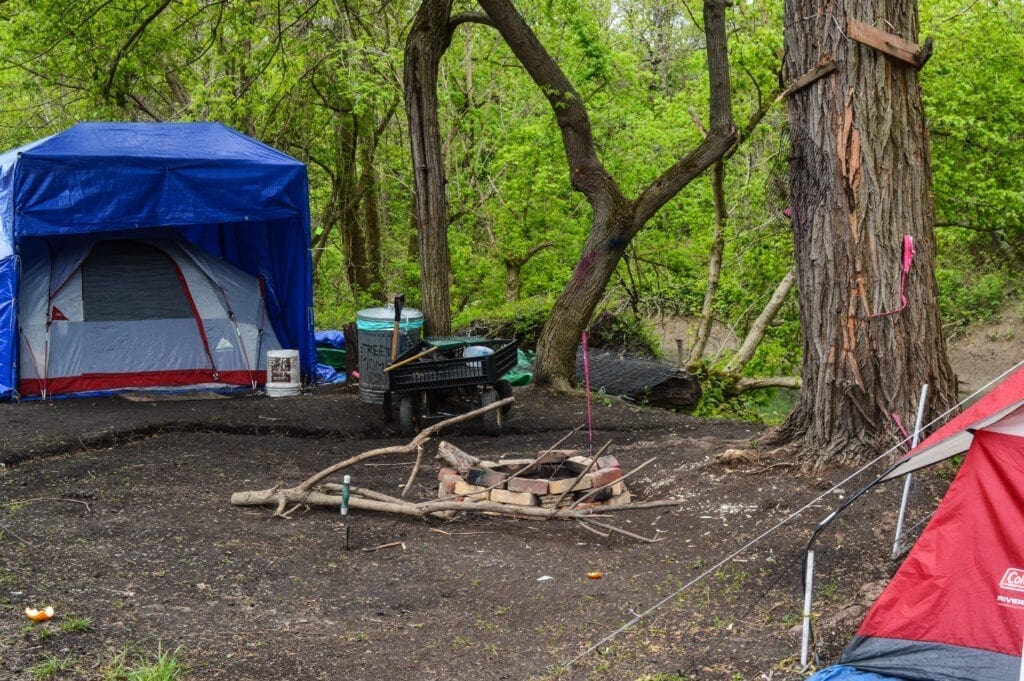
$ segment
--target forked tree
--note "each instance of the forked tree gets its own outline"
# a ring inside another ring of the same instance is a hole
[[[509,0],[478,0],[490,20],[547,100],[559,125],[572,188],[584,195],[592,210],[592,224],[577,265],[556,301],[538,340],[534,383],[561,389],[569,388],[575,379],[576,347],[629,243],[644,226],[669,200],[726,154],[738,137],[732,118],[724,0],[705,0],[703,14],[710,92],[709,130],[700,144],[661,173],[634,198],[626,196],[602,162],[596,150],[588,114],[580,95]]]
[[[785,77],[793,78],[831,61],[836,68],[787,99],[791,144],[791,204],[803,339],[802,386],[797,406],[765,444],[796,443],[812,465],[849,461],[895,444],[901,437],[894,415],[912,424],[922,384],[929,384],[928,422],[955,402],[956,385],[946,351],[937,302],[929,142],[917,74],[929,51],[917,49],[918,17],[916,0],[785,0]]]

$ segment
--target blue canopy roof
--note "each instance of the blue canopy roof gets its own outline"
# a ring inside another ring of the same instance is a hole
[[[0,397],[11,395],[17,383],[17,252],[22,239],[79,235],[142,236],[141,231],[171,229],[189,241],[265,281],[268,315],[282,345],[299,350],[304,381],[314,379],[315,349],[313,335],[309,200],[306,167],[295,159],[219,123],[80,123],[65,131],[0,155]]]

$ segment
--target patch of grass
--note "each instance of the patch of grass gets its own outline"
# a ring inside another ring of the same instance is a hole
[[[150,658],[133,652],[127,647],[115,656],[103,669],[103,681],[177,681],[184,678],[187,670],[177,658],[182,648],[178,648],[173,651],[165,651],[160,645],[154,657]]]
[[[42,679],[51,678],[60,673],[71,669],[70,658],[59,659],[53,656],[47,655],[42,662],[28,669],[33,678]]]
[[[59,632],[64,633],[68,633],[85,632],[91,630],[91,626],[92,622],[90,618],[86,617],[80,617],[71,614],[58,625]]]
[[[836,598],[838,591],[838,584],[833,580],[821,584],[820,588],[820,592],[825,600],[832,601]]]

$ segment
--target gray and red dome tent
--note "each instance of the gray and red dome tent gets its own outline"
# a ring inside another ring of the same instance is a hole
[[[265,351],[281,348],[298,350],[302,381],[312,383],[315,354],[313,329],[308,184],[305,164],[236,131],[216,123],[83,123],[0,156],[0,398],[150,387],[207,385],[252,386],[266,382]]]
[[[986,395],[930,436],[882,475],[880,481],[895,478],[966,452],[962,465],[934,515],[885,590],[872,607],[837,665],[812,676],[810,681],[868,681],[872,679],[904,679],[910,681],[1021,681],[1024,677],[1024,419],[1024,366],[1019,366]]]

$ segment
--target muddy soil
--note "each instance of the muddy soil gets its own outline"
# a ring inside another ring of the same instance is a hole
[[[334,462],[376,447],[404,442],[377,409],[344,385],[287,398],[246,397],[133,401],[122,397],[0,405],[0,678],[51,679],[114,679],[117,665],[172,651],[193,680],[637,679],[661,674],[665,679],[800,679],[801,557],[813,526],[881,466],[828,492],[849,470],[809,478],[782,461],[755,461],[726,468],[712,458],[726,449],[744,447],[761,431],[757,425],[702,420],[605,398],[593,403],[592,441],[585,426],[566,444],[585,450],[607,442],[627,472],[652,456],[657,460],[626,483],[637,500],[679,499],[678,507],[621,512],[601,520],[658,542],[648,543],[617,534],[601,537],[573,523],[467,515],[446,522],[353,511],[347,533],[337,509],[297,509],[288,520],[272,517],[272,509],[231,507],[231,493],[296,483]],[[818,539],[814,665],[831,663],[847,640],[871,594],[896,566],[889,558],[900,484],[869,494]],[[443,437],[482,459],[534,455],[588,420],[586,401],[516,388],[517,403],[502,437],[487,437],[474,425],[455,428]],[[397,495],[412,470],[410,457],[373,458],[348,470],[357,485]],[[912,527],[931,510],[946,481],[941,472],[916,479],[909,523]],[[437,496],[436,439],[409,495],[419,501]],[[29,623],[23,609],[49,605],[57,610],[51,622]]]

